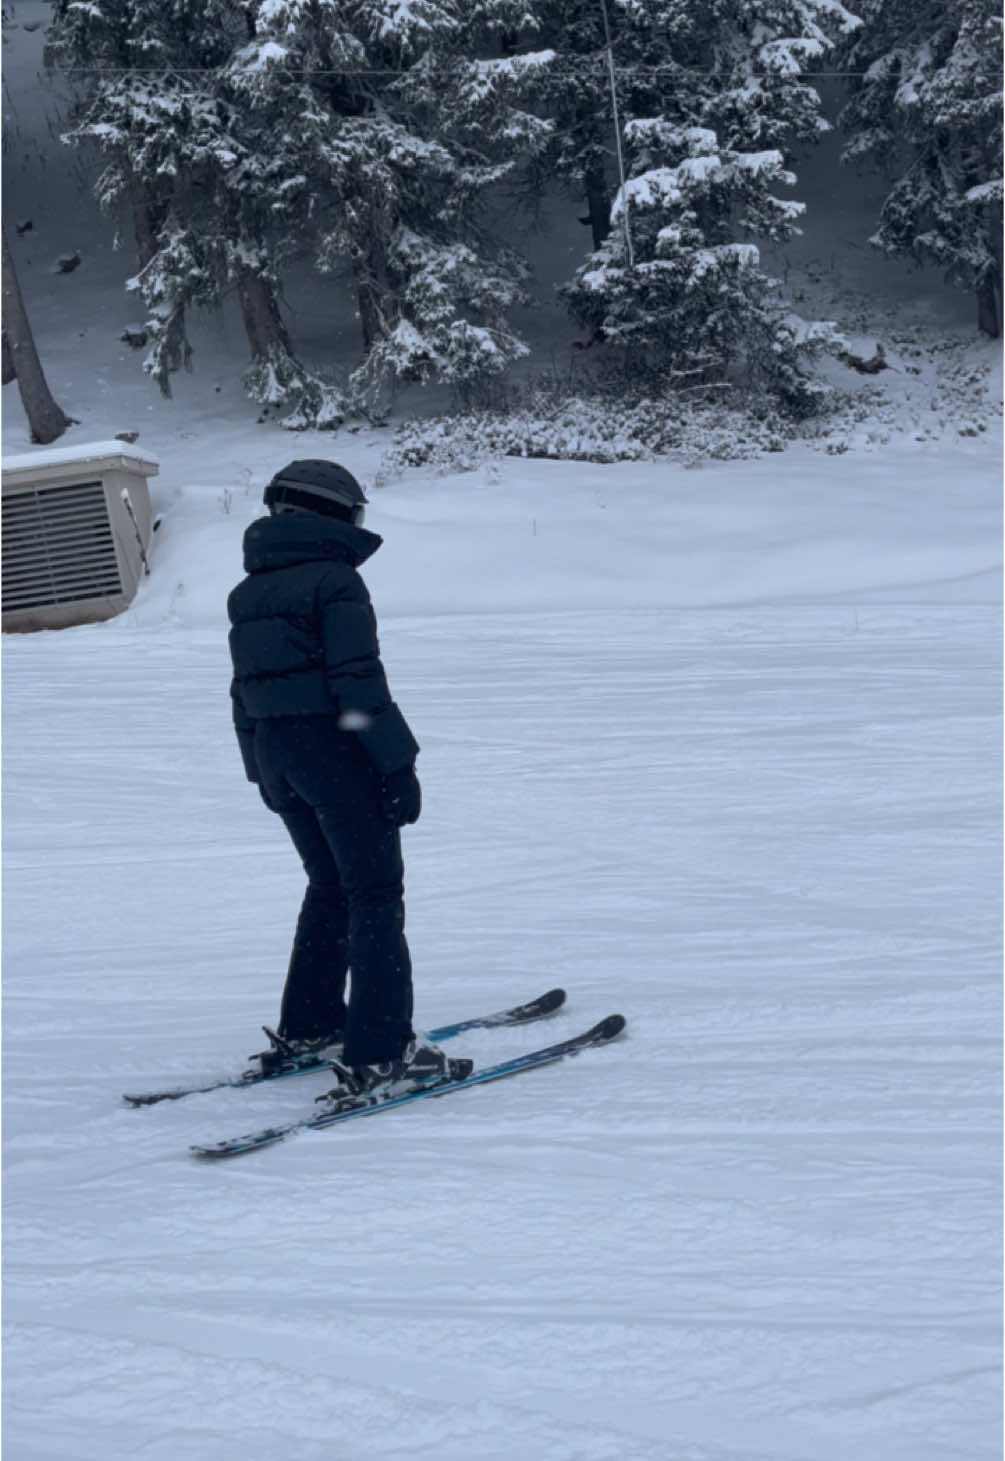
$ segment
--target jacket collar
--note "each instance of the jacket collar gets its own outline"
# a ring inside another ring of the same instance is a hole
[[[371,557],[382,544],[382,537],[361,527],[317,514],[268,515],[258,519],[249,526],[244,536],[244,563],[246,572],[252,573],[317,561],[347,562],[355,568]]]

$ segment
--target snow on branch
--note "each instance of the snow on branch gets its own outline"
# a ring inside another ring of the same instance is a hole
[[[1002,178],[997,178],[988,182],[971,187],[964,195],[967,202],[974,203],[988,203],[1002,201],[1004,191]]]
[[[766,70],[785,76],[798,76],[806,70],[810,63],[824,56],[830,47],[819,39],[803,37],[777,39],[761,46],[758,53],[759,60]]]

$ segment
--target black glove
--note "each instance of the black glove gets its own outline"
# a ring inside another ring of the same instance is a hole
[[[398,827],[417,822],[421,809],[421,788],[413,766],[406,766],[381,779],[380,789],[381,807],[384,818]]]

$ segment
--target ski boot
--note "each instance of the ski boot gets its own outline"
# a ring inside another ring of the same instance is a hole
[[[286,1071],[294,1071],[304,1065],[322,1064],[331,1059],[337,1059],[340,1054],[344,1036],[340,1030],[324,1038],[296,1039],[282,1036],[268,1027],[262,1026],[263,1030],[270,1042],[270,1049],[250,1056],[249,1059],[259,1062],[263,1074],[274,1075]]]
[[[331,1091],[316,1099],[334,1104],[347,1097],[391,1096],[424,1087],[438,1085],[466,1079],[473,1072],[474,1064],[470,1059],[448,1057],[440,1047],[425,1039],[413,1038],[399,1059],[360,1066],[350,1066],[340,1059],[328,1059],[339,1084]]]

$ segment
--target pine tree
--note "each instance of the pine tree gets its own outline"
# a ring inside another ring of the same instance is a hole
[[[258,401],[293,403],[291,426],[336,425],[348,405],[377,411],[396,381],[438,379],[470,392],[526,349],[507,323],[507,310],[521,295],[524,267],[518,258],[492,246],[481,225],[484,197],[548,131],[521,101],[550,56],[498,57],[502,35],[523,24],[524,8],[510,0],[178,0],[59,0],[49,55],[66,67],[86,59],[91,82],[71,141],[98,143],[109,160],[97,188],[104,204],[115,207],[140,189],[145,200],[141,267],[134,283],[148,305],[153,344],[145,366],[163,386],[188,356],[183,319],[192,306],[214,307],[233,289],[242,309],[253,361],[245,383]],[[360,319],[364,359],[343,389],[297,360],[279,309],[283,269],[306,264],[349,282]]]
[[[996,338],[1002,330],[1002,159],[1001,10],[989,0],[863,0],[864,24],[846,51],[848,69],[861,73],[839,122],[848,138],[843,155],[849,163],[865,158],[897,175],[882,207],[878,228],[871,242],[886,253],[941,266],[950,281],[977,296],[979,328]]]
[[[401,131],[392,148],[386,120],[368,125],[365,147],[379,149],[381,214],[383,246],[380,326],[352,383],[367,396],[391,380],[436,380],[452,385],[463,399],[472,399],[528,349],[508,322],[508,310],[523,299],[527,265],[518,255],[493,243],[483,223],[486,199],[547,134],[547,126],[520,103],[552,60],[549,53],[505,57],[472,55],[491,30],[473,5],[449,48],[429,51],[396,83],[388,100],[392,129]],[[362,243],[358,216],[344,212],[326,241],[340,252],[358,253]]]
[[[200,185],[189,160],[191,135],[205,129],[206,100],[198,70],[214,65],[226,52],[225,29],[230,18],[220,6],[204,5],[201,0],[178,0],[167,6],[156,0],[55,0],[46,49],[47,64],[65,70],[78,93],[75,122],[63,140],[76,147],[96,147],[106,162],[93,187],[99,204],[110,212],[124,206],[132,216],[140,277],[159,272],[157,261],[169,240],[178,249],[178,214],[187,215],[192,191]],[[153,345],[144,366],[168,396],[172,372],[190,363],[191,351],[185,332],[185,306],[216,297],[205,282],[196,290],[191,277],[187,291],[157,290],[148,327]]]
[[[491,56],[501,33],[522,11],[507,0],[466,0],[440,4],[363,0],[334,9],[294,0],[258,5],[259,41],[279,63],[259,67],[255,109],[270,111],[270,147],[259,152],[267,160],[266,192],[282,179],[284,206],[307,207],[314,236],[313,259],[321,273],[348,278],[360,323],[364,359],[348,380],[349,399],[358,407],[380,414],[397,382],[437,379],[470,393],[526,349],[506,322],[507,309],[521,296],[523,267],[515,257],[492,246],[480,223],[484,198],[548,129],[519,104],[531,78],[551,58]]]
[[[184,320],[193,307],[217,309],[230,291],[235,294],[244,320],[252,362],[244,381],[253,398],[279,405],[292,392],[326,392],[295,358],[279,309],[279,266],[283,240],[272,225],[274,216],[246,183],[251,169],[242,94],[231,73],[231,60],[254,32],[249,6],[231,0],[97,0],[58,0],[48,41],[48,61],[82,77],[78,118],[65,140],[78,146],[97,145],[107,162],[94,187],[99,202],[110,211],[125,205],[132,210],[140,269],[127,286],[141,295],[147,307],[151,346],[143,366],[168,396],[172,374],[191,360]]]
[[[755,239],[782,241],[797,232],[803,204],[776,196],[776,189],[797,183],[786,161],[793,142],[818,137],[826,128],[818,95],[804,76],[856,17],[828,0],[618,0],[632,23],[618,27],[615,56],[619,90],[628,119],[623,129],[627,179],[614,200],[611,232],[564,292],[574,314],[597,338],[626,347],[632,361],[707,377],[710,372],[745,370],[748,379],[760,378],[805,408],[811,392],[799,369],[799,350],[828,338],[827,328],[805,327],[771,303],[774,282],[763,273]]]

